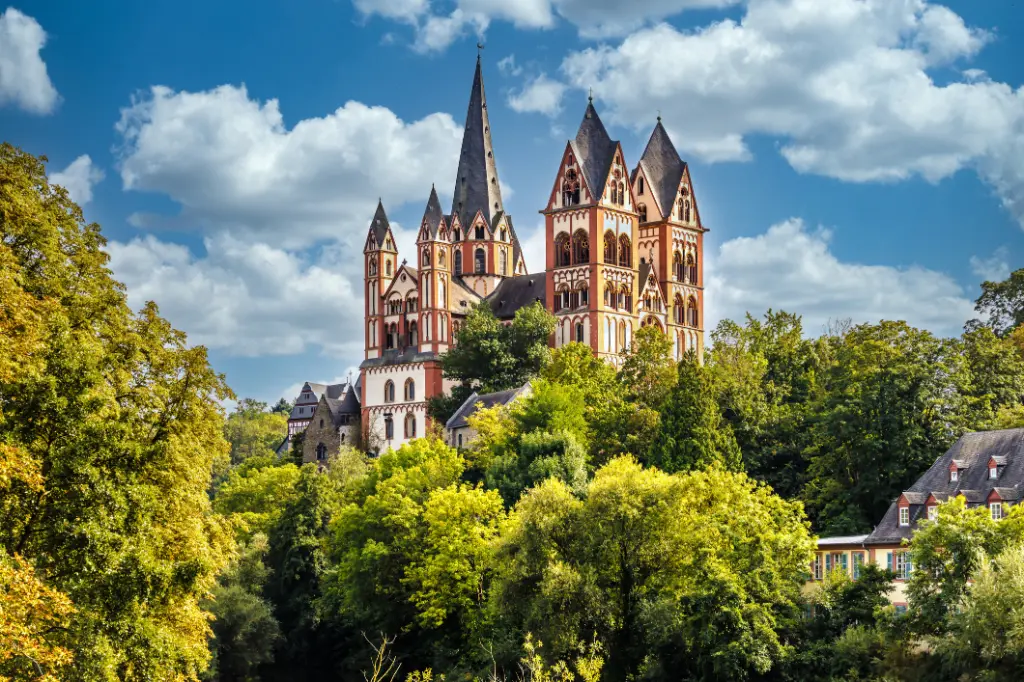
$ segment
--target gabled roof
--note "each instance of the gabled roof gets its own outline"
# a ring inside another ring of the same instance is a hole
[[[638,165],[643,170],[648,186],[662,216],[668,216],[671,212],[678,191],[686,169],[686,163],[681,159],[659,118]]]
[[[584,175],[584,179],[595,202],[602,196],[607,178],[618,144],[610,138],[591,101],[588,105],[575,139],[570,144]]]
[[[486,409],[499,405],[506,405],[510,403],[516,398],[530,390],[530,382],[514,389],[480,395],[474,391],[447,421],[446,428],[452,429],[467,427],[467,419],[479,410]]]
[[[423,217],[421,225],[427,228],[429,239],[437,239],[438,230],[444,218],[444,216],[435,187],[432,185],[431,191]]]
[[[399,286],[400,279],[400,275],[404,270],[413,282],[412,286],[418,293],[418,284],[419,278],[417,269],[408,265],[406,262],[403,262],[396,271],[394,277],[390,282],[385,290],[381,295],[381,298],[386,298],[391,294],[392,290]],[[401,286],[410,286],[404,284]]]
[[[324,395],[332,399],[343,397],[346,392],[349,392],[350,384],[346,382],[335,384],[324,384],[312,382],[305,382],[289,416],[289,420],[301,419],[306,420],[311,418],[312,412],[308,415],[304,413],[300,414],[298,410],[301,407],[307,407],[311,405],[316,405]],[[309,392],[313,395],[314,400],[302,402],[301,399],[302,394]]]
[[[924,473],[903,495],[919,493],[927,499],[930,494],[940,501],[963,494],[969,504],[983,504],[994,488],[1003,491],[1018,491],[1024,488],[1024,428],[1004,430],[970,433],[963,436]],[[910,538],[914,529],[913,523],[908,527],[899,527],[897,505],[895,501],[867,540],[868,544],[881,544],[898,542]],[[1006,464],[997,479],[989,479],[988,461],[992,457],[1005,457]],[[951,481],[949,471],[955,461],[959,470],[957,481]]]
[[[466,119],[451,213],[459,215],[464,226],[469,226],[477,213],[482,212],[484,219],[492,226],[496,212],[504,210],[493,151],[480,59],[478,56]]]
[[[537,301],[545,305],[545,282],[542,275],[523,275],[521,276],[504,278],[486,299],[492,311],[499,320],[508,320],[513,318],[518,310]]]

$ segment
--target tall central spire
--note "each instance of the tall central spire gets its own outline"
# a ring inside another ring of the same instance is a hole
[[[500,188],[493,151],[481,67],[481,61],[478,55],[465,126],[452,209],[452,214],[458,214],[461,222],[466,225],[475,218],[478,211],[482,212],[489,225],[493,225],[494,216],[503,209]]]

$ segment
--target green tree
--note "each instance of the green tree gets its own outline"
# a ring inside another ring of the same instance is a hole
[[[962,338],[965,357],[970,375],[967,391],[971,415],[970,420],[972,426],[985,428],[1001,413],[1019,408],[1024,400],[1024,350],[1009,337],[999,338],[989,327],[980,327],[964,333]]]
[[[246,535],[259,532],[267,535],[275,525],[282,511],[297,495],[297,485],[301,472],[294,464],[288,463],[278,466],[270,465],[266,458],[250,458],[241,465],[231,470],[225,480],[218,488],[213,504],[215,510],[228,517],[239,533]]]
[[[276,447],[280,444],[287,432],[287,413],[269,412],[265,403],[246,398],[238,402],[234,412],[227,419],[224,427],[225,435],[231,447],[231,463],[236,464],[254,456],[273,455]]]
[[[632,347],[622,352],[622,366],[619,372],[619,380],[626,392],[626,396],[630,401],[654,410],[660,410],[677,380],[675,364],[672,359],[672,341],[655,325],[639,328],[634,337]]]
[[[515,661],[522,636],[529,631],[546,643],[550,660],[567,659],[594,633],[607,658],[602,679],[614,682],[621,680],[742,679],[768,672],[786,653],[776,631],[778,616],[795,608],[813,545],[799,504],[788,503],[743,475],[716,470],[671,475],[652,469],[644,469],[631,458],[618,458],[599,470],[581,500],[558,480],[548,480],[522,497],[500,539],[497,558],[499,569],[492,595],[495,616],[507,638],[503,661]]]
[[[982,295],[976,300],[975,311],[983,315],[984,320],[973,320],[968,323],[968,329],[984,326],[989,327],[999,336],[1004,337],[1024,323],[1024,269],[1018,269],[1002,282],[982,282]]]
[[[204,348],[188,346],[184,334],[170,327],[151,303],[135,314],[128,308],[123,287],[110,276],[99,226],[87,223],[64,189],[48,184],[43,161],[6,144],[0,145],[0,262],[9,273],[1,278],[5,303],[20,307],[0,314],[0,325],[19,319],[38,323],[0,344],[3,353],[30,352],[30,356],[0,358],[0,462],[17,458],[27,474],[0,477],[0,552],[29,561],[44,585],[69,597],[74,606],[65,627],[53,633],[52,643],[71,652],[75,661],[59,674],[62,680],[111,680],[194,679],[207,664],[209,624],[200,604],[225,560],[229,538],[212,512],[207,494],[213,458],[226,454],[219,400],[232,397],[222,378],[210,368]]]
[[[809,460],[808,483],[801,494],[818,528],[825,534],[846,534],[869,531],[899,493],[906,489],[967,427],[969,410],[965,397],[970,374],[960,341],[953,339],[944,340],[900,322],[883,322],[877,325],[859,325],[831,341],[835,358],[825,378],[825,396],[810,425],[810,441],[805,453]]]
[[[293,404],[282,397],[271,409],[271,413],[282,414],[286,417],[289,416],[293,408]]]
[[[660,429],[653,441],[647,458],[649,463],[669,473],[705,468],[715,465],[737,471],[742,465],[740,453],[730,425],[723,421],[716,401],[710,372],[701,365],[693,351],[689,351],[678,366],[678,379],[662,409]]]

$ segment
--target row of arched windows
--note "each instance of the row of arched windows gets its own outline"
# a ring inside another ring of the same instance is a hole
[[[576,169],[569,168],[566,172],[562,187],[562,202],[563,206],[571,206],[580,204],[580,183]]]
[[[404,312],[417,312],[418,308],[418,297],[413,297],[409,298],[404,301],[400,298],[396,297],[388,300],[387,305],[387,315],[393,315],[400,314]]]
[[[556,302],[559,310],[575,309],[589,305],[589,288],[585,282],[577,285],[575,289],[571,290],[567,287],[560,290],[556,297]]]
[[[627,312],[632,312],[632,296],[630,286],[623,284],[618,286],[609,282],[605,284],[604,297],[604,304],[606,307]]]
[[[415,401],[416,397],[415,381],[411,378],[409,378],[405,381],[403,393],[403,401],[408,402]],[[389,380],[384,384],[384,403],[391,403],[395,401],[395,385],[393,381]]]
[[[418,346],[419,342],[418,324],[414,321],[409,321],[406,326],[405,339],[406,343],[402,343],[402,336],[397,323],[393,322],[385,326],[385,349],[389,350],[401,347],[413,347]]]
[[[623,181],[623,175],[621,169],[617,168],[613,172],[613,177],[609,184],[609,199],[610,203],[621,206],[625,204],[625,185]]]
[[[674,320],[676,324],[699,328],[699,310],[696,298],[690,295],[685,304],[681,295],[677,294],[675,298],[674,311]]]
[[[631,344],[633,329],[632,322],[620,321],[617,323],[610,318],[605,318],[605,351],[610,353],[615,352],[621,352],[627,350]]]
[[[681,282],[692,284],[697,284],[698,279],[697,262],[694,254],[690,253],[686,254],[685,261],[680,251],[675,251],[673,258],[673,271],[675,280]]]
[[[627,234],[622,234],[616,239],[614,233],[609,230],[604,234],[604,264],[617,265],[621,267],[631,267],[632,263],[631,252],[631,242]]]
[[[486,251],[482,248],[477,248],[474,253],[474,272],[477,274],[482,274],[486,272]],[[462,255],[461,251],[456,251],[454,257],[454,275],[463,275],[463,268]],[[506,252],[503,249],[500,254],[500,265],[502,274],[506,274],[507,268]]]
[[[404,435],[406,439],[412,439],[417,437],[417,426],[415,414],[411,412],[406,414],[404,421]],[[384,420],[385,424],[385,438],[390,441],[394,439],[394,423],[391,416],[387,415]]]

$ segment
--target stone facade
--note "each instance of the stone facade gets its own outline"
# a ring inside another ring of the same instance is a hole
[[[313,462],[323,465],[340,451],[341,447],[346,445],[360,447],[360,432],[359,405],[353,393],[349,392],[344,398],[335,400],[322,396],[314,411],[311,419],[302,436],[302,459],[304,463]]]

